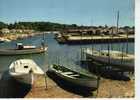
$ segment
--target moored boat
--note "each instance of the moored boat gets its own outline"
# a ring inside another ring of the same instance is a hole
[[[39,74],[43,75],[44,73],[42,70],[33,60],[29,59],[20,59],[18,60],[17,60],[11,63],[11,65],[9,67],[9,73],[13,78],[22,83],[29,84],[29,85],[33,84],[34,78],[33,74]]]
[[[33,46],[23,46],[22,43],[18,43],[17,46],[17,48],[9,49],[0,49],[0,55],[20,55],[29,54],[42,53],[46,51],[47,51],[47,47],[42,47],[44,46],[39,47]]]
[[[98,62],[107,64],[115,66],[122,69],[133,70],[134,70],[134,55],[119,51],[109,50],[111,51],[105,50],[100,50],[100,51],[89,49],[87,49],[83,52],[85,53],[87,58],[89,58],[93,59],[93,60]]]
[[[97,89],[98,87],[98,80],[97,76],[92,75],[94,74],[90,75],[89,75],[81,73],[74,71],[73,70],[60,65],[56,65],[54,64],[50,66],[48,70],[49,72],[53,72],[54,73],[58,76],[64,80],[76,85],[84,87],[91,89]]]

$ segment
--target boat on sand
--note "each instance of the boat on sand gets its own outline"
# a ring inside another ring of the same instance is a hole
[[[20,59],[18,60],[17,60],[11,63],[11,65],[9,67],[9,74],[16,80],[22,83],[29,84],[29,85],[33,84],[34,80],[34,74],[38,74],[42,75],[45,73],[43,71],[33,60],[29,59]]]
[[[58,76],[64,80],[76,85],[84,87],[91,89],[97,89],[98,87],[98,83],[97,76],[92,75],[94,74],[90,75],[88,75],[81,73],[77,73],[79,72],[73,71],[73,70],[60,65],[59,65],[54,64],[50,66],[48,70],[48,72],[50,72],[54,73]]]

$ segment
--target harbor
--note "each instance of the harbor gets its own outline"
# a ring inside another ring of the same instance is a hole
[[[115,98],[135,99],[139,88],[135,87],[137,80],[136,74],[137,69],[135,60],[137,62],[135,51],[135,42],[138,33],[135,26],[135,4],[134,0],[63,0],[19,0],[0,0],[0,71],[0,98],[8,99],[15,98],[23,98],[27,99],[40,98],[50,98],[63,99],[67,98],[76,99],[86,98],[93,99]]]
[[[90,66],[81,66],[79,60],[80,62],[81,56],[81,46],[85,48],[92,48],[93,46],[92,44],[86,45],[82,44],[78,45],[65,45],[67,44],[62,45],[57,42],[54,38],[54,34],[49,33],[45,33],[45,44],[47,44],[48,48],[47,52],[46,52],[39,54],[20,55],[10,56],[2,56],[0,57],[1,63],[0,61],[1,80],[2,78],[1,86],[1,98],[2,97],[6,98],[11,97],[15,97],[36,98],[78,98],[87,97],[98,98],[106,97],[110,98],[112,97],[116,97],[120,98],[127,97],[131,98],[135,96],[134,91],[134,84],[135,80],[133,74],[129,76],[128,77],[129,74],[127,72],[122,75],[118,73],[114,72],[113,74],[108,74],[111,72],[104,72],[107,74],[100,75],[100,80],[99,87],[93,91],[86,90],[88,91],[85,92],[86,88],[78,88],[74,85],[70,86],[69,82],[61,81],[60,81],[59,77],[55,78],[46,73],[48,69],[48,65],[49,66],[53,64],[61,64],[70,68],[74,70],[79,70],[81,73],[83,69],[88,70],[92,73],[94,74],[94,71],[95,65]],[[33,77],[35,78],[33,86],[32,86],[26,89],[24,93],[23,92],[21,88],[21,86],[23,89],[23,85],[19,85],[20,87],[16,89],[14,88],[10,89],[10,87],[14,87],[12,85],[15,85],[20,83],[16,83],[16,81],[10,78],[10,80],[6,73],[6,75],[3,75],[5,71],[7,71],[10,64],[14,61],[18,59],[28,59],[26,58],[30,59],[29,58],[35,61],[43,70],[46,74],[45,79],[44,76],[37,76]],[[32,37],[30,37],[9,42],[2,43],[0,44],[0,48],[14,48],[16,43],[21,42],[26,45],[32,45],[36,44],[36,46],[42,45],[41,44],[43,34],[39,34]],[[122,46],[127,46],[127,43],[113,43],[113,49],[116,50],[122,50]],[[102,48],[106,49],[108,48],[108,44],[103,43],[105,44],[94,44],[94,49],[95,47],[98,51]],[[133,42],[129,42],[128,51],[130,54],[134,54],[134,44]],[[7,87],[12,91],[17,91],[17,89],[21,90],[19,95],[16,95],[10,92],[7,92]],[[3,94],[5,90],[5,95],[2,94],[2,92]],[[117,78],[113,76],[118,76]],[[76,89],[80,89],[80,94],[79,91],[79,90]],[[10,82],[11,80],[11,84],[10,86]]]
[[[57,39],[58,43],[63,44],[92,44],[93,42],[96,43],[102,43],[117,42],[125,42],[129,41],[130,42],[134,42],[134,35],[128,35],[128,38],[127,35],[123,34],[124,35],[118,35],[114,36],[110,35],[94,35],[84,36],[80,35],[78,36],[64,35],[59,34],[56,36],[56,41]]]

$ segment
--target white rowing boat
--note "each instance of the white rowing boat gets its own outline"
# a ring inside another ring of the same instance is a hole
[[[34,78],[33,74],[44,74],[44,72],[42,70],[33,60],[29,59],[20,59],[18,60],[17,60],[11,63],[11,65],[9,67],[9,74],[13,77],[18,81],[26,84],[33,84]]]

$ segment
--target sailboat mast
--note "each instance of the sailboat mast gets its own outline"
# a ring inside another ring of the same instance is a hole
[[[45,49],[45,32],[43,32],[42,43],[43,49]]]
[[[117,34],[118,34],[119,22],[119,10],[117,13]],[[124,45],[122,45],[122,55],[121,64],[123,61],[123,56],[124,54],[123,53]]]
[[[94,46],[93,41],[93,33],[92,29],[93,29],[92,25],[93,23],[93,19],[91,19],[91,35],[92,41],[91,39],[92,43],[92,56],[93,54],[93,49],[94,47],[93,44]]]
[[[82,46],[82,36],[83,26],[81,26],[82,28],[80,29],[82,29],[80,33],[81,35],[81,43],[80,47],[81,49],[81,53],[80,58],[81,56],[81,62],[83,59],[82,51],[83,53]]]
[[[126,49],[126,53],[128,53],[128,30],[127,32],[127,40]]]
[[[117,13],[117,33],[118,35],[118,31],[119,23],[119,10]]]

